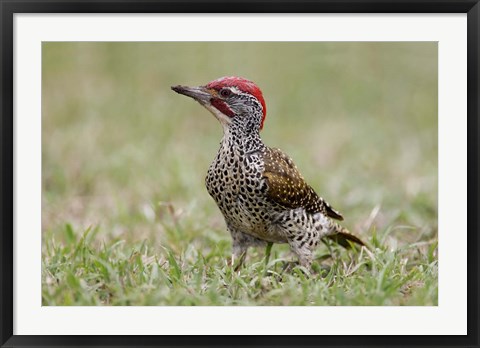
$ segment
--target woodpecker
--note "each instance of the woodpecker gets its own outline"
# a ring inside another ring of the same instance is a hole
[[[252,246],[267,246],[268,256],[273,243],[288,243],[291,249],[298,257],[300,264],[310,270],[313,259],[313,251],[320,241],[326,238],[332,239],[344,247],[349,247],[351,242],[364,246],[364,242],[333,220],[343,220],[342,215],[334,209],[307,184],[291,158],[279,149],[266,146],[260,136],[266,117],[266,105],[261,90],[254,82],[240,77],[221,77],[203,86],[189,87],[180,85],[171,87],[173,91],[192,98],[213,114],[223,127],[223,136],[217,155],[209,167],[205,181],[208,192],[215,201],[224,217],[227,229],[232,236],[232,264],[237,260],[238,266],[243,263],[248,248]]]

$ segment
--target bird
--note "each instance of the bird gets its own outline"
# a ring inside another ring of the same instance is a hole
[[[347,248],[355,245],[366,246],[364,242],[334,220],[343,220],[343,216],[321,197],[314,190],[305,180],[291,158],[280,149],[266,146],[260,136],[266,117],[266,104],[261,90],[255,83],[245,78],[234,76],[226,76],[214,80],[204,85],[191,87],[181,85],[171,86],[172,90],[182,95],[192,98],[213,114],[223,127],[223,136],[217,153],[207,172],[205,183],[208,192],[216,203],[224,218],[226,227],[232,238],[232,254],[230,264],[238,263],[236,269],[244,263],[248,248],[253,247],[266,247],[268,259],[272,245],[286,243],[297,257],[299,264],[308,270],[311,270],[314,252],[320,241],[330,239]]]

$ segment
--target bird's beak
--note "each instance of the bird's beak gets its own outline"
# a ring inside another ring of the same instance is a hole
[[[197,87],[193,87],[183,86],[177,85],[179,86],[172,86],[171,89],[176,92],[192,98],[197,101],[203,105],[207,104],[210,100],[212,96],[212,95],[209,91],[209,90],[202,86]]]

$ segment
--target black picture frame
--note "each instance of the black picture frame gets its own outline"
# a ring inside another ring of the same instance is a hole
[[[248,346],[330,346],[334,347],[387,346],[432,346],[479,347],[479,342],[479,251],[478,200],[479,193],[478,178],[479,134],[480,56],[479,28],[480,8],[479,0],[326,0],[264,0],[260,1],[220,0],[170,0],[76,1],[54,0],[24,1],[0,0],[1,24],[1,114],[0,189],[2,196],[0,213],[1,277],[0,298],[0,343],[2,347],[93,346],[97,347],[118,346]],[[468,334],[464,336],[263,336],[81,336],[22,336],[13,334],[13,237],[15,229],[13,218],[14,151],[13,138],[14,131],[13,96],[13,61],[14,17],[15,13],[467,13],[468,75],[467,84],[468,140],[468,200],[467,204],[468,224]]]

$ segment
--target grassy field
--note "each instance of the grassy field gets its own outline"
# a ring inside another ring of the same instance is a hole
[[[438,305],[437,206],[437,47],[436,43],[44,43],[42,66],[42,296],[44,305]],[[262,136],[267,145],[284,149],[294,160],[308,182],[346,217],[344,225],[367,240],[372,250],[347,251],[338,246],[319,246],[314,274],[307,276],[298,266],[284,272],[287,262],[295,259],[286,245],[274,245],[269,265],[264,265],[264,250],[251,249],[245,266],[237,273],[225,264],[232,248],[221,214],[204,187],[204,177],[221,140],[221,127],[213,117],[198,104],[169,90],[172,84],[199,85],[226,74],[251,78],[262,88],[267,104],[267,117]]]

